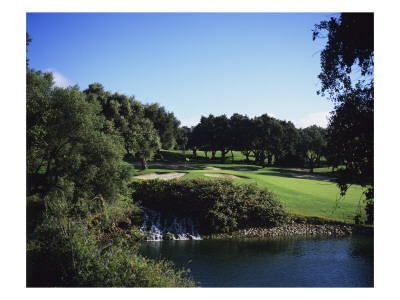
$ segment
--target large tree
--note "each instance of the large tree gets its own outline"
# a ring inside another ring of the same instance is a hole
[[[232,149],[237,151],[241,151],[242,154],[246,156],[246,162],[249,163],[249,157],[252,151],[251,144],[252,137],[255,131],[252,128],[253,124],[251,119],[247,116],[243,116],[243,115],[236,113],[231,116],[230,121],[232,130],[232,134],[231,139]]]
[[[152,121],[154,125],[154,127],[158,132],[160,139],[162,149],[168,150],[172,149],[176,146],[179,130],[180,121],[175,117],[173,112],[169,112],[162,106],[157,103],[150,104],[144,105],[144,116]]]
[[[328,39],[325,49],[321,53],[321,74],[318,76],[322,85],[319,92],[323,95],[328,94],[330,99],[335,102],[335,109],[329,123],[330,141],[329,147],[335,148],[337,144],[341,146],[336,158],[330,153],[331,158],[336,162],[341,162],[346,168],[339,170],[338,184],[341,190],[341,194],[345,195],[350,184],[355,183],[365,188],[367,216],[367,223],[373,223],[373,189],[374,185],[373,166],[374,162],[373,158],[374,86],[374,13],[343,13],[338,17],[316,24],[312,39],[327,37]]]
[[[187,150],[189,146],[189,138],[191,133],[191,129],[190,128],[186,126],[181,126],[183,127],[179,127],[176,142],[176,149],[181,150]]]
[[[192,135],[192,146],[201,151],[204,151],[206,157],[208,157],[208,152],[211,152],[211,159],[214,159],[216,153],[218,149],[216,142],[215,121],[215,116],[211,114],[208,117],[202,116],[199,123],[193,128]]]
[[[125,151],[128,155],[133,154],[137,155],[141,159],[142,165],[142,169],[147,169],[147,159],[153,157],[154,153],[161,148],[160,139],[152,121],[145,117],[145,113],[144,106],[133,98],[122,94],[106,92],[101,84],[96,83],[91,85],[83,92],[89,96],[93,96],[101,103],[102,107],[101,111],[107,120],[106,125],[106,132],[120,135],[123,139]]]
[[[299,148],[303,156],[307,163],[311,173],[313,173],[313,170],[318,163],[322,155],[324,154],[326,146],[326,129],[314,125],[301,130],[300,131],[300,137]]]
[[[253,152],[256,159],[256,163],[260,163],[262,167],[266,167],[265,160],[266,158],[268,162],[268,166],[271,166],[272,162],[273,155],[278,153],[280,149],[280,146],[283,135],[283,129],[281,125],[278,120],[266,114],[256,117],[252,120],[254,133],[251,135],[252,139],[251,143]]]
[[[88,198],[101,194],[107,200],[116,200],[128,177],[128,170],[124,170],[120,163],[123,154],[122,139],[116,135],[104,133],[105,118],[100,114],[101,104],[95,101],[88,101],[87,96],[80,92],[77,86],[64,89],[50,86],[52,79],[51,74],[44,73],[27,70],[27,151],[28,195],[37,194],[46,194],[54,188],[69,192],[71,197],[78,199],[79,197]]]
[[[221,153],[221,163],[225,163],[226,156],[232,148],[232,136],[234,135],[234,131],[230,123],[230,119],[227,118],[226,115],[220,115],[222,116],[217,116],[214,121],[215,127],[215,135],[214,135],[216,147]]]

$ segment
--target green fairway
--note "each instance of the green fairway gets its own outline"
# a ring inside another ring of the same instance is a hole
[[[189,157],[189,152],[185,153],[178,151],[163,151],[164,158],[164,162],[150,162],[148,171],[140,171],[136,166],[135,176],[149,173],[160,172],[187,172],[188,174],[177,180],[182,180],[194,178],[203,178],[214,179],[204,174],[227,174],[241,177],[233,179],[236,183],[254,183],[274,191],[279,195],[291,213],[301,216],[316,217],[332,220],[351,222],[359,210],[360,202],[363,208],[363,199],[361,186],[351,186],[347,194],[344,198],[340,198],[339,190],[335,183],[333,182],[305,178],[293,177],[296,175],[308,174],[304,172],[298,172],[282,168],[270,167],[272,168],[262,168],[258,166],[241,163],[234,164],[230,163],[220,164],[209,161],[202,158],[196,160],[190,159],[185,168],[185,157]],[[220,168],[220,170],[205,170],[205,168]],[[319,176],[320,179],[330,180],[328,176],[323,177]]]

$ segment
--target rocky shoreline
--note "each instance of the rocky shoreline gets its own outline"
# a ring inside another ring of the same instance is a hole
[[[302,223],[293,223],[279,227],[267,228],[253,228],[241,229],[232,233],[227,233],[213,234],[201,237],[206,239],[209,238],[213,239],[228,238],[256,237],[273,236],[285,236],[308,235],[326,235],[331,236],[358,235],[368,235],[373,236],[374,232],[374,227],[363,227],[352,225],[347,225],[325,224],[318,225]]]

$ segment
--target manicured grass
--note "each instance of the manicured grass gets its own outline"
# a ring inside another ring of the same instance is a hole
[[[359,204],[364,208],[362,190],[360,186],[351,186],[347,194],[344,198],[340,197],[339,189],[334,182],[330,182],[308,179],[296,178],[289,174],[288,170],[274,167],[268,168],[262,168],[258,166],[241,163],[232,164],[232,163],[222,164],[198,160],[190,160],[186,167],[187,175],[180,178],[179,180],[195,178],[205,178],[214,179],[216,178],[203,176],[207,173],[224,173],[244,177],[239,179],[232,179],[238,183],[256,183],[256,184],[274,191],[279,195],[289,211],[294,214],[301,216],[314,217],[347,222],[353,222],[353,219],[359,210]],[[156,172],[185,172],[185,169],[177,170],[169,169],[161,164],[157,165],[149,164],[149,170],[141,171],[137,167],[134,175]],[[177,153],[179,151],[164,151],[165,163],[174,163],[173,159],[177,159],[175,163],[182,164],[189,151],[185,154]],[[246,167],[255,171],[236,171],[233,169]],[[223,169],[221,170],[204,170],[204,168],[210,166]]]

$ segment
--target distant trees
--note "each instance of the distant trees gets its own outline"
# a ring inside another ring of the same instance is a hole
[[[214,159],[217,151],[216,141],[214,116],[211,114],[207,117],[202,116],[199,123],[193,128],[191,138],[191,147],[197,150],[204,151],[206,157],[208,157],[208,152],[211,152],[211,159]]]
[[[252,139],[254,132],[252,128],[253,124],[251,120],[248,116],[244,116],[236,113],[231,116],[230,121],[231,127],[231,131],[234,132],[231,137],[232,150],[241,151],[242,154],[246,156],[246,162],[249,163],[249,157],[252,151],[251,145]]]
[[[187,150],[189,146],[189,140],[191,132],[191,128],[190,128],[186,126],[183,126],[178,128],[178,132],[176,140],[176,144],[175,148],[179,150]]]
[[[327,144],[326,129],[314,125],[300,130],[300,140],[299,147],[302,155],[307,163],[311,173],[312,173],[316,165],[320,168],[320,158],[324,155],[326,148]]]
[[[292,122],[279,120],[283,132],[279,145],[279,151],[275,155],[275,162],[274,160],[275,165],[283,166],[298,167],[303,167],[303,161],[299,150],[300,144],[300,135],[299,131]]]
[[[204,151],[207,158],[209,152],[212,155],[208,157],[213,160],[217,151],[221,151],[221,162],[224,162],[229,151],[241,151],[246,157],[246,162],[250,163],[249,156],[252,155],[255,157],[255,163],[264,167],[272,165],[274,160],[280,164],[290,163],[306,160],[312,172],[315,165],[320,165],[320,160],[323,155],[326,148],[326,130],[316,126],[302,130],[296,129],[292,122],[283,121],[264,114],[258,117],[251,118],[235,113],[228,119],[225,115],[219,116],[215,116],[211,114],[207,117],[202,116],[199,124],[194,127],[190,133],[189,146],[195,152],[198,150]]]

